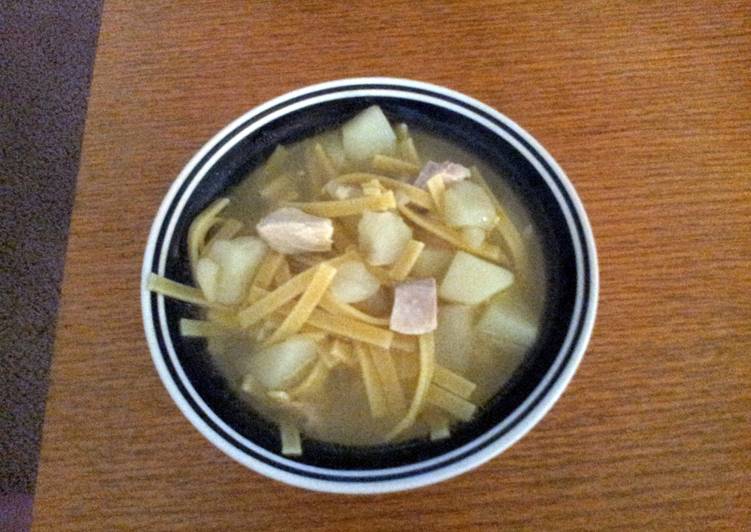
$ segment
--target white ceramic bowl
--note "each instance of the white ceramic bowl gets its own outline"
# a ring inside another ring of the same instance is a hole
[[[379,493],[415,488],[450,478],[493,458],[522,437],[548,412],[570,381],[584,353],[593,327],[598,297],[598,272],[594,239],[584,208],[566,175],[545,149],[529,134],[498,111],[466,95],[431,84],[392,78],[359,78],[329,82],[293,91],[252,109],[219,132],[186,165],[168,191],[155,218],[146,246],[142,275],[142,307],[146,337],[156,368],[167,390],[186,418],[213,444],[240,463],[264,475],[306,489],[342,493]],[[188,306],[148,292],[144,282],[151,271],[190,284],[184,244],[188,224],[199,211],[266,158],[276,143],[293,141],[325,128],[334,127],[359,110],[377,102],[390,117],[454,141],[500,172],[527,205],[543,241],[549,280],[541,337],[515,376],[478,414],[475,419],[454,431],[451,438],[442,442],[414,441],[396,445],[365,448],[343,447],[305,439],[302,458],[280,456],[277,431],[237,399],[212,367],[202,341],[181,339],[177,327],[179,318],[195,311]]]

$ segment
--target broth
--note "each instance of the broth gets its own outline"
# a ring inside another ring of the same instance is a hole
[[[228,193],[227,199],[208,208],[193,224],[189,241],[198,291],[190,293],[208,308],[203,321],[183,320],[183,334],[204,337],[216,367],[247,405],[281,427],[284,454],[301,453],[300,435],[343,445],[370,445],[419,437],[445,438],[456,422],[468,421],[508,381],[537,338],[545,295],[546,281],[539,240],[527,211],[504,180],[459,146],[404,124],[389,124],[378,107],[368,108],[340,128],[276,149],[269,158]],[[153,288],[173,297],[181,296],[157,284]]]

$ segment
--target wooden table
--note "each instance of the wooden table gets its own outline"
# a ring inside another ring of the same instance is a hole
[[[539,0],[520,5],[498,2],[374,2],[374,8],[356,7],[350,2],[249,2],[113,0],[105,5],[68,252],[34,520],[39,529],[185,528],[302,529],[493,529],[749,527],[751,520],[751,260],[751,11],[745,3],[609,2],[555,3]],[[459,478],[415,492],[369,497],[346,497],[305,492],[268,480],[238,465],[209,444],[178,412],[157,378],[143,337],[138,294],[142,252],[151,220],[167,186],[190,156],[216,131],[249,108],[283,92],[318,81],[358,75],[390,75],[426,80],[458,89],[497,107],[535,135],[566,169],[589,211],[599,249],[601,273],[600,309],[592,344],[568,391],[538,427],[501,457]]]

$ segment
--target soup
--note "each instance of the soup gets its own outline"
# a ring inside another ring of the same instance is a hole
[[[202,319],[181,319],[182,335],[205,338],[208,354],[234,391],[253,409],[280,427],[283,454],[302,454],[302,436],[344,445],[373,445],[415,438],[449,438],[453,425],[468,421],[505,384],[537,338],[545,291],[545,277],[539,241],[526,211],[498,176],[488,182],[489,169],[457,146],[402,123],[391,125],[379,107],[372,105],[338,128],[290,145],[276,147],[268,159],[228,193],[205,209],[190,225],[188,246],[195,287],[188,287],[152,274],[150,289],[203,307]]]

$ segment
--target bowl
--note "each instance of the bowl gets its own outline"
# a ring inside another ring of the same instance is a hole
[[[318,84],[285,94],[247,112],[220,131],[188,162],[167,192],[153,222],[144,254],[141,295],[145,334],[158,375],[181,412],[211,443],[240,463],[261,474],[301,488],[338,493],[379,493],[410,489],[445,480],[488,461],[520,439],[548,412],[570,381],[583,356],[593,328],[598,296],[598,272],[595,245],[586,213],[570,181],[552,157],[530,134],[493,108],[456,91],[423,82],[390,78],[355,78]],[[401,120],[460,145],[502,175],[529,210],[541,237],[548,282],[541,332],[522,366],[471,422],[459,426],[448,439],[440,441],[416,440],[396,444],[367,447],[351,447],[305,439],[302,457],[281,456],[278,430],[237,398],[211,364],[202,340],[181,338],[178,328],[179,318],[196,312],[191,306],[147,291],[146,278],[153,272],[191,285],[185,241],[190,221],[213,200],[263,162],[278,143],[288,143],[335,126],[371,104],[379,104],[390,120]]]

